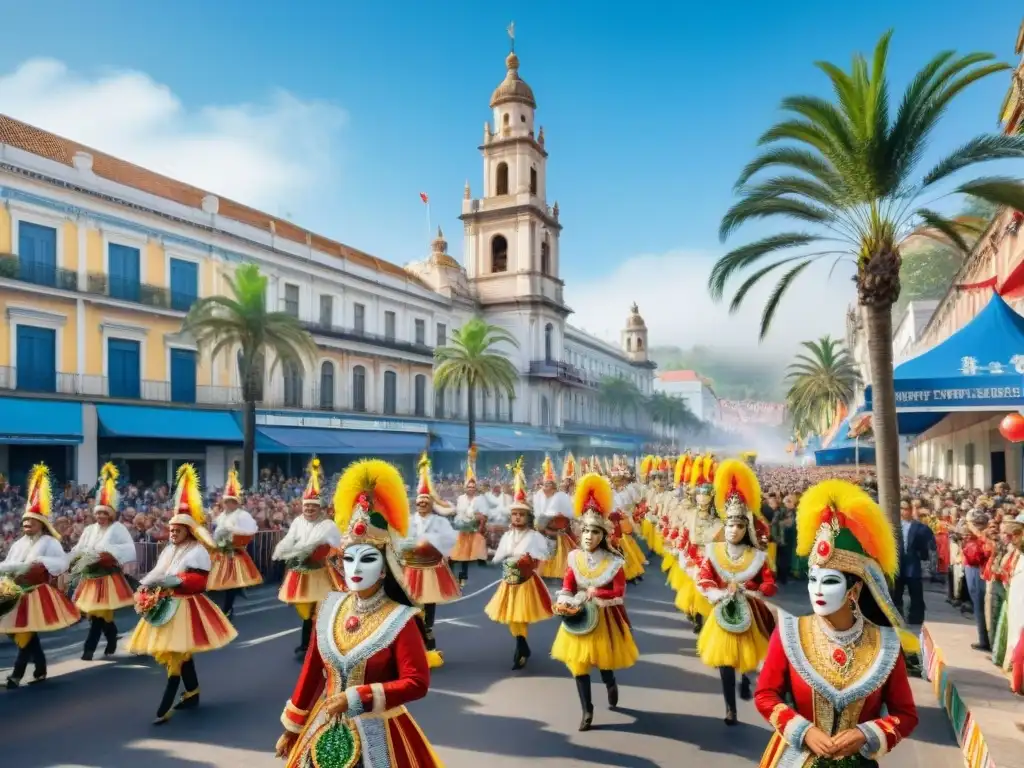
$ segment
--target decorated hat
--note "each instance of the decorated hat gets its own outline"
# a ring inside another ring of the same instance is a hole
[[[306,487],[302,495],[302,505],[322,506],[321,492],[322,476],[321,460],[314,456],[311,460],[307,470],[308,479]]]
[[[555,475],[553,464],[549,456],[546,455],[542,466],[543,472],[543,483],[557,483],[557,479]]]
[[[575,480],[577,476],[577,466],[575,458],[570,451],[566,456],[563,466],[562,477],[563,480],[570,479]]]
[[[96,498],[93,511],[105,510],[115,515],[119,508],[119,496],[116,483],[120,473],[112,462],[108,462],[101,468]]]
[[[714,486],[714,464],[711,456],[697,456],[693,461],[693,465],[690,472],[689,483],[691,488],[695,493],[712,495]]]
[[[510,466],[509,468],[513,476],[513,499],[510,509],[532,512],[527,491],[527,482],[525,474],[523,457],[519,457],[515,464]]]
[[[236,468],[231,468],[228,473],[226,481],[221,498],[222,501],[232,500],[238,503],[242,502],[242,491]]]
[[[596,473],[591,473],[584,476],[577,485],[574,497],[574,512],[584,526],[596,526],[601,528],[610,535],[614,529],[609,517],[614,507],[614,493],[608,479]]]
[[[673,482],[676,487],[682,487],[688,485],[690,470],[693,464],[693,457],[688,453],[683,453],[676,461],[673,474]]]
[[[647,455],[640,461],[639,476],[641,482],[646,482],[650,476],[654,465],[654,457],[650,455]]]
[[[715,471],[713,481],[715,503],[718,514],[726,522],[741,520],[747,527],[749,538],[756,548],[762,548],[762,538],[761,533],[762,523],[761,502],[762,498],[760,486],[756,476],[747,464],[738,459],[729,459],[722,462]]]
[[[419,477],[416,500],[418,502],[422,499],[430,500],[432,502],[436,501],[436,496],[431,475],[431,465],[427,454],[425,451],[421,456],[418,465]]]
[[[43,463],[34,465],[30,472],[28,482],[28,499],[23,517],[40,522],[50,536],[60,542],[61,538],[51,523],[52,505],[52,490],[49,470]]]
[[[206,521],[206,515],[203,506],[197,471],[191,463],[181,464],[177,472],[174,508],[176,514],[169,520],[168,525],[179,525],[187,527],[198,540],[207,547],[213,548],[215,545],[209,532],[205,525]]]
[[[916,651],[916,639],[906,631],[901,617],[890,597],[889,583],[897,575],[899,562],[896,539],[889,520],[879,506],[862,488],[847,481],[832,479],[815,484],[802,495],[797,508],[797,555],[808,556],[809,567],[829,568],[856,576],[861,579],[882,614],[892,627],[899,630],[905,650]]]
[[[467,485],[471,482],[476,483],[477,481],[476,469],[475,465],[478,451],[476,445],[471,445],[467,453],[467,460],[464,481],[464,485]]]

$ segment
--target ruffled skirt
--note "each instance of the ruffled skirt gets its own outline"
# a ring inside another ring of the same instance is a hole
[[[503,624],[527,624],[539,622],[549,618],[553,615],[551,598],[546,586],[537,575],[533,574],[527,581],[517,585],[511,585],[504,581],[500,583],[495,593],[485,607],[484,612],[491,620]]]
[[[456,543],[450,555],[450,559],[457,562],[487,561],[487,545],[486,538],[478,532],[459,532]]]
[[[644,575],[646,559],[635,538],[631,535],[623,535],[620,544],[620,548],[624,557],[625,561],[623,568],[625,577],[627,581],[631,581],[639,577]]]
[[[569,533],[560,532],[553,538],[554,549],[551,557],[541,562],[538,568],[538,573],[544,580],[548,578],[562,580],[568,567],[568,559],[570,552],[576,547]]]
[[[258,569],[250,556],[243,548],[229,551],[218,550],[211,553],[212,565],[208,580],[207,591],[218,591],[256,586],[262,583],[263,579]]]
[[[731,667],[741,674],[745,674],[755,671],[767,654],[769,639],[774,628],[775,622],[769,608],[758,599],[746,597],[751,613],[751,623],[745,631],[738,633],[731,632],[722,627],[712,611],[698,637],[697,648],[698,656],[709,667]]]
[[[640,529],[641,537],[647,546],[649,550],[653,548],[653,541],[654,527],[652,522],[645,517],[642,520],[640,524]]]
[[[691,572],[680,564],[679,568],[680,578],[679,587],[676,592],[675,605],[681,612],[692,619],[699,615],[706,617],[712,612],[712,605],[698,588]]]
[[[279,590],[278,599],[282,602],[289,604],[315,604],[320,602],[332,591],[337,591],[336,586],[330,575],[328,566],[313,570],[303,571],[288,570]]]
[[[224,647],[237,637],[237,632],[221,610],[204,594],[170,598],[178,602],[172,617],[160,626],[152,624],[144,617],[140,619],[128,642],[127,649],[132,654],[152,656],[160,660],[169,655],[188,655],[215,650]]]
[[[41,633],[57,631],[73,625],[80,620],[80,610],[61,592],[48,584],[42,584],[22,594],[12,608],[0,618],[0,634],[14,635],[24,633]]]
[[[421,566],[405,565],[403,569],[407,590],[410,598],[418,604],[441,604],[449,602],[460,597],[461,593],[458,583],[448,565],[444,561],[435,565]]]
[[[134,592],[121,571],[95,578],[82,579],[75,591],[73,599],[74,604],[82,613],[90,615],[103,615],[134,604]]]
[[[623,605],[599,607],[597,624],[591,632],[585,635],[572,634],[565,629],[564,625],[560,626],[551,650],[551,657],[565,664],[573,676],[585,675],[593,668],[604,670],[618,670],[633,666],[639,658],[639,652],[632,635],[629,621]]]

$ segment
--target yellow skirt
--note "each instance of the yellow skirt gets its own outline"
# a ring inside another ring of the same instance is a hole
[[[237,632],[219,608],[203,594],[174,598],[179,601],[174,616],[165,624],[155,627],[144,618],[140,619],[128,642],[127,650],[133,654],[159,657],[169,654],[193,654],[215,650],[225,646],[237,637]]]
[[[660,530],[655,530],[652,540],[652,551],[659,556],[664,556],[664,540]]]
[[[250,555],[244,549],[226,552],[222,550],[212,552],[212,567],[208,581],[207,591],[218,591],[256,586],[264,581]]]
[[[644,575],[645,570],[644,566],[646,559],[636,540],[631,535],[624,535],[621,540],[620,547],[625,560],[624,569],[625,578],[630,581]]]
[[[80,618],[80,612],[63,593],[48,584],[44,583],[24,593],[10,610],[0,618],[0,634],[17,635],[23,633],[41,633],[61,630],[78,622]]]
[[[769,639],[758,622],[756,606],[750,605],[754,617],[749,628],[741,633],[731,633],[720,626],[713,612],[709,616],[697,640],[697,652],[702,662],[711,667],[731,667],[741,674],[745,674],[755,671],[767,654]]]
[[[639,658],[639,652],[631,633],[629,622],[623,606],[599,607],[597,626],[587,635],[576,635],[567,631],[564,625],[560,626],[551,650],[551,657],[565,664],[573,676],[586,674],[594,667],[603,670],[618,670],[633,666]]]
[[[569,553],[574,549],[574,545],[566,533],[558,533],[555,538],[555,550],[551,558],[540,563],[538,571],[541,578],[564,579],[568,564]]]
[[[477,532],[459,532],[456,543],[450,554],[450,560],[458,562],[471,562],[487,560],[487,543],[485,537]]]
[[[109,613],[134,604],[134,592],[122,573],[118,572],[95,578],[83,578],[76,589],[73,600],[76,606],[82,613],[90,615],[100,615],[105,618],[109,617]]]
[[[641,530],[641,537],[649,549],[651,549],[653,545],[652,545],[654,530],[653,524],[648,518],[644,517],[641,522],[640,526]]]
[[[550,595],[545,585],[537,575],[533,574],[527,581],[517,585],[511,585],[504,581],[500,583],[495,593],[485,607],[485,614],[493,621],[504,624],[526,624],[535,623],[548,619],[553,615]]]
[[[278,599],[282,602],[289,604],[315,604],[321,602],[330,592],[335,590],[335,586],[330,576],[328,566],[314,570],[301,572],[292,570],[287,571],[278,593]]]

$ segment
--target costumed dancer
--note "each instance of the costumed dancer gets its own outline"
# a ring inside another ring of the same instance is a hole
[[[692,620],[695,632],[699,632],[712,609],[712,605],[698,587],[699,572],[704,560],[706,548],[712,544],[724,541],[724,524],[714,506],[714,492],[715,463],[710,455],[697,457],[689,469],[688,512],[684,522],[686,547],[681,553],[681,562],[688,577],[677,594],[675,605]]]
[[[443,666],[443,655],[437,649],[433,631],[437,605],[446,603],[461,597],[461,590],[445,558],[455,545],[457,536],[447,517],[438,513],[439,502],[434,489],[428,456],[424,453],[419,462],[419,481],[415,505],[417,514],[411,518],[408,537],[400,545],[403,568],[403,576],[409,597],[424,610],[422,624],[428,659],[431,668]]]
[[[566,456],[563,465],[561,480],[560,490],[572,498],[575,491],[575,487],[579,474],[579,468],[572,452],[568,452]]]
[[[32,683],[44,682],[47,676],[47,663],[39,634],[61,630],[76,623],[80,617],[79,611],[65,595],[50,584],[52,580],[68,570],[68,558],[60,544],[60,536],[51,524],[52,494],[49,471],[44,464],[36,464],[30,472],[28,482],[28,501],[22,517],[22,535],[11,547],[0,568],[0,634],[10,635],[19,650],[6,683],[8,689],[18,688],[31,660],[34,667]]]
[[[317,611],[316,627],[295,688],[280,718],[285,731],[277,743],[277,756],[285,758],[287,768],[371,768],[440,768],[441,762],[405,705],[427,695],[430,677],[419,612],[405,589],[396,545],[409,535],[409,503],[404,481],[396,468],[381,460],[363,460],[351,466],[340,478],[334,497],[335,521],[344,534],[340,549],[331,553],[330,562],[343,573],[345,592],[331,592]]]
[[[120,501],[116,485],[118,471],[112,463],[106,463],[101,471],[93,512],[96,522],[86,527],[71,552],[70,573],[79,579],[73,600],[80,612],[90,618],[90,627],[84,644],[82,660],[92,661],[101,637],[105,639],[104,656],[112,656],[117,650],[118,631],[114,621],[115,610],[134,605],[134,590],[123,574],[125,566],[135,562],[137,558],[136,547],[126,527],[116,519]]]
[[[551,557],[540,564],[539,574],[541,578],[562,580],[565,576],[569,554],[577,545],[571,529],[572,517],[572,500],[568,494],[557,489],[557,481],[550,457],[544,457],[542,489],[534,494],[533,509],[537,528],[550,542]]]
[[[628,477],[626,469],[617,463],[612,469],[611,481],[613,486],[615,510],[612,517],[617,517],[617,524],[621,532],[619,548],[625,560],[624,569],[625,576],[628,583],[636,583],[642,581],[647,561],[634,536],[633,514],[634,502],[627,486]]]
[[[996,577],[1003,595],[998,616],[995,623],[996,628],[992,641],[992,659],[994,664],[1005,670],[1009,670],[1008,658],[1013,659],[1009,649],[1011,601],[1020,599],[1020,595],[1014,595],[1012,588],[1012,581],[1020,559],[1022,538],[1024,538],[1024,525],[1013,518],[1005,518],[1000,525],[1000,535],[1003,539],[1004,551],[997,568]]]
[[[686,543],[686,535],[685,523],[690,502],[687,496],[689,469],[693,459],[688,454],[682,454],[672,465],[671,481],[674,490],[666,495],[667,524],[665,530],[662,571],[666,573],[667,584],[674,593],[678,595],[680,591],[686,589],[687,576],[680,560],[680,552],[685,551]]]
[[[810,556],[808,587],[813,615],[796,617],[781,612],[757,684],[754,705],[775,730],[759,764],[764,768],[813,766],[818,757],[827,765],[871,766],[913,732],[918,720],[901,645],[902,621],[890,597],[889,584],[899,568],[895,536],[884,513],[863,489],[845,481],[828,480],[811,487],[801,497],[797,512],[797,555]]]
[[[452,523],[458,535],[456,544],[450,555],[451,561],[459,563],[458,577],[459,587],[464,588],[468,580],[468,570],[471,562],[486,562],[488,549],[485,535],[490,507],[489,502],[477,492],[476,464],[477,448],[473,445],[468,452],[463,488],[464,492],[457,498],[455,514]]]
[[[554,609],[563,619],[551,650],[552,658],[564,662],[575,680],[582,710],[579,731],[588,731],[594,721],[590,671],[596,667],[607,690],[608,703],[611,708],[618,706],[619,692],[614,671],[634,666],[639,657],[624,604],[626,581],[623,556],[609,545],[613,530],[610,518],[614,505],[614,493],[607,479],[592,473],[580,478],[574,500],[574,510],[581,523],[581,546],[570,554],[568,568]]]
[[[638,493],[639,497],[635,509],[636,514],[639,518],[642,539],[646,545],[649,552],[653,552],[654,531],[653,512],[653,490],[650,484],[654,460],[653,456],[647,455],[640,462],[638,470]]]
[[[242,491],[236,470],[231,468],[221,498],[223,511],[215,520],[213,538],[217,548],[211,552],[213,566],[210,575],[207,588],[209,592],[224,591],[223,611],[229,619],[233,617],[233,607],[237,594],[244,589],[261,584],[264,580],[246,548],[257,532],[259,526],[248,511],[240,506],[242,499]]]
[[[224,647],[237,637],[237,632],[215,603],[204,594],[212,564],[209,552],[215,545],[206,526],[197,473],[190,463],[178,468],[175,501],[176,514],[169,521],[169,544],[163,549],[153,570],[144,576],[134,601],[141,618],[127,644],[129,653],[151,656],[167,670],[168,677],[154,724],[165,724],[177,709],[195,709],[199,704],[199,684],[194,655]],[[185,689],[176,705],[175,697],[182,682]]]
[[[767,653],[769,640],[775,625],[773,615],[761,598],[773,596],[777,589],[765,550],[760,548],[756,520],[761,514],[761,492],[756,476],[745,462],[729,458],[716,468],[714,480],[715,504],[724,523],[725,541],[707,545],[696,586],[714,607],[698,636],[697,653],[704,663],[719,670],[726,706],[725,724],[737,724],[736,691],[736,674],[740,674],[740,696],[745,700],[752,698],[748,673],[754,672]]]
[[[325,516],[321,494],[321,466],[318,459],[313,458],[309,466],[307,484],[302,497],[302,516],[293,520],[286,535],[275,548],[271,559],[284,561],[287,570],[278,594],[278,600],[294,606],[302,621],[300,644],[295,649],[296,656],[303,657],[308,647],[313,629],[313,616],[316,607],[335,587],[326,559],[331,550],[340,544],[341,534],[333,520]]]
[[[495,593],[483,610],[492,621],[507,625],[515,640],[513,671],[523,669],[532,653],[527,640],[529,624],[542,621],[553,616],[550,595],[547,588],[536,572],[538,563],[548,558],[548,540],[533,527],[532,511],[527,500],[527,485],[521,457],[513,468],[514,485],[513,502],[510,511],[510,529],[502,536],[492,562],[502,565],[502,579]]]

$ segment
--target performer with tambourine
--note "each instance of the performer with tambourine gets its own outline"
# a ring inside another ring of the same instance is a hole
[[[570,553],[567,571],[554,609],[563,619],[551,651],[552,658],[564,662],[575,679],[582,710],[579,731],[590,730],[593,718],[590,670],[596,666],[606,687],[610,707],[617,707],[619,693],[614,671],[634,666],[639,656],[624,605],[626,583],[623,557],[608,544],[613,528],[609,518],[614,506],[614,495],[609,480],[597,474],[588,474],[578,481],[573,508],[581,523],[581,547]]]
[[[456,544],[450,555],[451,561],[459,563],[458,582],[460,587],[466,587],[469,565],[473,562],[486,562],[488,553],[486,534],[490,505],[486,498],[478,493],[476,470],[475,464],[477,452],[476,446],[472,446],[468,453],[463,486],[464,492],[456,499],[456,510],[451,524],[457,533]]]
[[[484,609],[487,616],[493,621],[507,625],[516,642],[512,670],[519,670],[525,666],[531,654],[527,639],[529,624],[542,621],[553,616],[550,595],[545,585],[536,572],[538,563],[549,556],[548,540],[533,528],[532,512],[527,500],[526,483],[522,458],[513,467],[514,483],[513,502],[510,509],[510,529],[502,536],[494,555],[493,562],[502,566],[502,579],[495,593]]]

